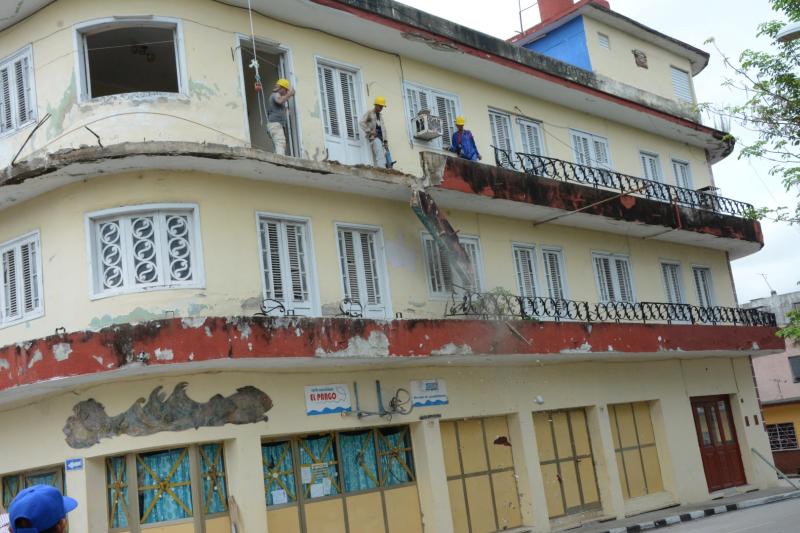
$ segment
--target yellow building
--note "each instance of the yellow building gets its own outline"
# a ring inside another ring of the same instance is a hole
[[[501,41],[391,1],[343,0],[23,0],[0,5],[0,259],[3,269],[0,309],[0,486],[4,506],[27,484],[53,483],[81,503],[69,517],[74,532],[228,532],[232,520],[249,532],[482,533],[505,529],[544,532],[595,519],[625,516],[677,503],[699,502],[721,489],[775,486],[776,477],[750,450],[770,451],[758,411],[749,357],[779,352],[772,314],[737,308],[728,261],[757,252],[763,244],[759,223],[744,217],[750,205],[715,195],[711,166],[734,149],[730,136],[701,124],[691,105],[692,81],[709,55],[616,14],[603,2],[540,0],[544,23],[517,43]],[[375,167],[359,120],[380,95],[389,103],[382,113],[394,169]],[[268,129],[267,99],[278,77],[297,89],[286,110],[287,155],[276,154]],[[580,26],[582,67],[527,41]],[[449,149],[457,116],[464,116],[483,160],[459,159]]]

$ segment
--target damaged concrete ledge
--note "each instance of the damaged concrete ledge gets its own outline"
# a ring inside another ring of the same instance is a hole
[[[381,367],[411,364],[546,364],[559,362],[691,358],[696,357],[762,355],[781,352],[785,346],[772,327],[639,324],[471,320],[450,319],[386,321],[340,318],[190,317],[113,326],[96,332],[80,331],[46,337],[0,348],[0,404],[16,398],[16,392],[28,388],[47,390],[68,387],[71,379],[83,383],[90,378],[94,382],[121,379],[137,373],[188,373],[213,369],[276,368],[296,369],[354,364]]]

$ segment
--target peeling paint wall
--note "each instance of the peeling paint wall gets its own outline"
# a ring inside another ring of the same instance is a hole
[[[21,155],[23,159],[37,150],[53,151],[61,148],[97,144],[96,138],[82,126],[89,125],[106,145],[123,141],[176,140],[246,145],[249,137],[241,91],[239,63],[230,55],[238,34],[250,35],[247,11],[209,0],[175,0],[168,2],[138,0],[115,4],[98,0],[60,0],[0,34],[0,58],[35,40],[33,50],[39,117],[50,111],[51,119],[33,137]],[[634,175],[642,174],[638,149],[660,152],[665,181],[675,183],[669,165],[669,156],[691,162],[695,188],[710,184],[710,176],[703,150],[553,104],[469,78],[461,73],[443,71],[404,57],[403,70],[406,80],[458,95],[461,109],[487,163],[492,160],[491,135],[486,105],[526,115],[544,123],[546,155],[572,161],[573,157],[568,127],[579,129],[609,138],[612,162],[617,170]],[[148,14],[182,19],[189,88],[185,95],[143,97],[119,95],[78,103],[72,25],[113,14],[139,15]],[[396,169],[419,175],[418,145],[411,145],[406,124],[400,65],[395,57],[344,40],[254,15],[256,36],[270,42],[279,41],[290,49],[293,60],[290,76],[297,84],[296,104],[298,109],[304,158],[321,159],[325,157],[315,61],[315,56],[358,67],[362,75],[360,106],[365,110],[376,95],[384,95],[390,104],[384,112],[393,155],[398,162]],[[0,165],[6,165],[30,131],[30,127],[0,140]]]

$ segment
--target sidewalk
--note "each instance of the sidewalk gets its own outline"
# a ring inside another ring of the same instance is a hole
[[[590,522],[574,528],[568,529],[569,533],[632,533],[650,529],[654,529],[724,513],[744,509],[775,502],[800,497],[800,491],[787,486],[766,489],[731,495],[694,505],[687,505],[677,506],[633,516],[625,519],[600,522]]]

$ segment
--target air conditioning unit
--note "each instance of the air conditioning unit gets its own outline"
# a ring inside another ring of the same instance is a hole
[[[431,140],[441,136],[442,134],[442,127],[441,120],[439,117],[431,115],[429,110],[421,110],[416,117],[412,118],[412,130],[414,138],[422,140]]]

